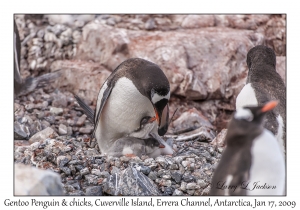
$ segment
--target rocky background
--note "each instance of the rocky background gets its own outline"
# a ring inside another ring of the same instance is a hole
[[[108,15],[104,15],[14,15],[22,41],[21,56],[21,74],[23,78],[34,77],[59,70],[62,76],[53,83],[38,89],[28,95],[15,98],[14,115],[15,162],[53,171],[53,182],[48,182],[45,190],[45,179],[49,179],[50,173],[34,178],[44,184],[40,194],[91,195],[208,195],[211,177],[223,151],[227,124],[235,107],[235,98],[244,85],[247,75],[246,56],[248,51],[256,45],[263,44],[273,48],[277,56],[277,70],[285,82],[286,40],[286,15]],[[119,158],[109,157],[100,154],[95,140],[91,138],[92,126],[77,104],[73,94],[81,96],[91,107],[95,108],[97,95],[102,84],[112,71],[124,60],[133,57],[140,57],[158,64],[165,73],[171,83],[170,115],[176,112],[165,139],[172,145],[175,153],[173,157],[161,156],[154,159],[146,157],[138,158],[123,157]],[[29,187],[25,194],[37,194],[40,184]],[[17,164],[15,170],[24,167]],[[20,194],[23,189],[14,189]],[[62,185],[57,178],[59,173]]]

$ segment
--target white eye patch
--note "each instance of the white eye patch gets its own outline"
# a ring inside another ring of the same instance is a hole
[[[162,96],[156,93],[154,93],[151,100],[153,104],[154,104],[159,101],[163,99],[165,99],[169,100],[170,96],[170,92],[168,92],[168,94],[164,96]]]
[[[251,121],[253,120],[253,116],[252,112],[248,109],[241,108],[239,109],[238,109],[234,115],[234,118],[237,119],[241,120],[242,119],[250,122]]]

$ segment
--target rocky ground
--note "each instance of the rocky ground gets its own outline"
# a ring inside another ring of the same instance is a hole
[[[223,139],[226,133],[226,127],[231,115],[235,108],[234,104],[236,96],[244,84],[247,73],[245,58],[249,49],[257,44],[266,44],[275,50],[277,57],[277,70],[285,80],[285,51],[286,47],[285,16],[281,15],[81,15],[52,16],[48,15],[17,15],[16,19],[22,43],[21,64],[21,73],[23,77],[42,75],[60,69],[62,76],[54,83],[37,89],[28,95],[15,98],[14,112],[15,148],[14,154],[15,162],[34,166],[41,169],[49,169],[61,175],[64,195],[207,195],[210,189],[210,180],[220,158],[224,147]],[[157,63],[164,71],[170,81],[172,94],[170,102],[170,115],[177,111],[165,139],[173,145],[174,153],[173,157],[165,156],[150,158],[107,157],[99,153],[97,142],[91,136],[93,125],[88,121],[75,100],[73,93],[80,95],[91,107],[95,108],[95,100],[101,85],[115,67],[125,59],[131,57],[142,57]]]

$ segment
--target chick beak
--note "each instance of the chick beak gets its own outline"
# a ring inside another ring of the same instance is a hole
[[[156,133],[152,132],[153,133],[149,133],[150,136],[155,139],[159,142],[159,148],[165,148],[165,145],[163,144],[164,140],[158,135]]]

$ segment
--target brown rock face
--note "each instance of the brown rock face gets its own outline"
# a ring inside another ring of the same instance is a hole
[[[76,60],[59,60],[52,63],[51,69],[53,70],[61,69],[61,78],[57,79],[54,85],[57,87],[65,88],[69,91],[82,97],[86,100],[90,102],[96,100],[99,92],[100,88],[104,82],[111,72],[106,69],[101,65],[93,62],[89,62]]]
[[[217,99],[235,97],[240,90],[244,82],[247,72],[246,64],[245,60],[248,50],[254,46],[263,43],[263,34],[253,32],[246,30],[238,30],[226,28],[207,28],[170,31],[160,32],[162,31],[148,32],[114,28],[94,21],[83,28],[83,33],[82,42],[78,45],[77,57],[86,60],[92,60],[100,63],[112,70],[123,61],[128,58],[135,57],[140,57],[151,61],[159,65],[163,70],[167,76],[171,84],[171,92],[194,100]]]

